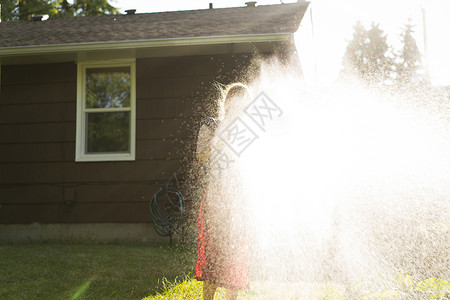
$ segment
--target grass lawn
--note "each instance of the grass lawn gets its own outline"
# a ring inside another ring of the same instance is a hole
[[[164,287],[165,280],[172,282],[177,278],[183,278],[194,270],[195,251],[186,247],[166,245],[87,245],[41,244],[33,245],[0,246],[0,299],[141,299],[147,296],[154,295]]]
[[[195,280],[192,275],[197,250],[177,245],[80,245],[58,244],[32,245],[0,246],[0,299],[139,299],[152,300],[175,299],[201,299],[202,283]],[[300,283],[275,283],[253,281],[251,291],[240,292],[238,299],[349,299],[344,286],[332,282]],[[412,277],[405,273],[398,273],[394,282],[388,283],[385,289],[379,290],[375,289],[359,290],[356,282],[351,288],[356,288],[355,299],[450,299],[450,284],[444,279],[430,278],[420,281],[414,281]],[[224,289],[219,289],[217,299],[224,299]]]

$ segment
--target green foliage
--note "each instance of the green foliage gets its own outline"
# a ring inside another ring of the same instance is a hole
[[[2,0],[1,5],[2,21],[30,20],[33,15],[48,14],[50,18],[55,18],[81,16],[91,16],[111,14],[118,14],[119,10],[111,5],[108,0],[75,0],[72,5],[66,0]]]
[[[61,0],[60,2],[59,0],[58,13],[56,17],[62,18],[73,17],[75,13],[74,12],[74,7],[66,0]]]
[[[51,17],[54,17],[58,12],[56,8],[57,1],[33,0],[18,0],[18,16],[19,20],[31,20],[32,15],[47,14]]]
[[[116,108],[129,107],[130,103],[131,83],[130,85],[131,78],[129,70],[113,70],[107,68],[105,69],[100,69],[96,71],[88,71],[86,75],[86,108]]]
[[[117,14],[120,12],[116,8],[109,4],[108,0],[75,0],[73,6],[74,13],[78,16],[93,16],[100,15]]]
[[[416,289],[422,292],[426,295],[426,299],[435,299],[450,298],[450,286],[448,282],[442,279],[430,278],[427,279],[422,281],[421,281],[417,284]]]
[[[2,16],[2,21],[29,20],[31,20],[32,15],[47,14],[50,18],[55,17],[58,13],[58,0],[2,0],[1,4],[2,4],[1,12]]]
[[[16,19],[17,19],[17,14],[18,0],[2,0],[1,3],[1,17],[2,21],[12,21]]]

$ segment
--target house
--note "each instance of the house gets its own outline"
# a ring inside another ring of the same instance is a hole
[[[253,55],[280,55],[293,50],[293,34],[298,28],[309,3],[301,1],[293,4],[257,6],[251,1],[244,7],[136,14],[132,9],[124,15],[115,15],[42,20],[38,17],[30,21],[0,22],[0,241],[51,239],[55,236],[100,240],[104,237],[124,239],[131,238],[144,239],[153,234],[148,208],[150,199],[161,183],[168,179],[182,167],[182,163],[193,158],[194,126],[201,119],[205,102],[213,101],[213,82],[227,84],[240,79],[251,64]]]

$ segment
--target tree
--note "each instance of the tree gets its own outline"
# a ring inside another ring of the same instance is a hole
[[[397,76],[396,80],[398,85],[414,85],[423,84],[425,81],[424,75],[424,70],[421,59],[421,55],[415,40],[413,36],[414,30],[414,26],[410,19],[408,24],[406,24],[401,35],[402,47],[399,54],[397,54],[397,61],[396,68]]]
[[[57,10],[56,6],[58,2],[56,1],[34,0],[19,0],[17,7],[17,15],[19,20],[31,20],[32,15],[46,14],[50,15],[48,17],[53,17],[58,14],[58,10]]]
[[[31,20],[32,15],[43,14],[48,14],[50,18],[84,16],[90,16],[110,14],[118,14],[119,12],[116,8],[109,4],[109,1],[105,0],[75,0],[72,5],[66,0],[1,0],[2,7],[1,11],[2,15],[2,20],[6,21],[23,20]]]
[[[61,0],[60,2],[59,0],[58,13],[58,17],[66,18],[67,17],[73,17],[74,15],[74,7],[66,0]]]
[[[18,0],[1,0],[1,20],[4,21],[11,21],[15,19],[16,19],[17,8],[18,4]]]
[[[73,9],[75,13],[75,15],[80,16],[90,16],[101,15],[114,14],[118,14],[119,12],[116,8],[109,4],[108,0],[75,0],[73,5]]]
[[[372,23],[371,29],[367,32],[368,38],[367,53],[367,57],[368,73],[371,80],[376,81],[381,81],[385,83],[391,79],[394,68],[394,63],[392,55],[392,51],[387,42],[387,35],[384,35],[383,31],[379,28],[379,24]]]
[[[367,31],[359,20],[354,27],[353,39],[348,44],[343,60],[343,69],[340,75],[347,76],[354,76],[368,84],[385,84],[389,83],[392,77],[394,69],[394,62],[391,48],[387,45],[387,37],[377,24],[372,23],[371,28]]]
[[[354,30],[353,35],[353,39],[349,43],[345,52],[343,60],[343,64],[344,68],[341,72],[342,75],[348,76],[352,76],[362,77],[365,72],[364,65],[365,67],[364,59],[366,48],[366,40],[367,32],[359,20],[353,27]]]

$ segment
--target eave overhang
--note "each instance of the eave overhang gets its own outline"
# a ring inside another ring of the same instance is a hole
[[[226,44],[264,43],[267,42],[289,42],[293,40],[293,33],[276,33],[274,34],[240,35],[232,36],[210,36],[204,37],[182,38],[155,39],[149,40],[118,41],[106,42],[85,43],[73,44],[49,45],[26,46],[16,47],[10,47],[0,48],[0,57],[17,56],[43,54],[89,51],[94,51],[111,50],[153,48],[161,47],[184,46],[215,45]]]

